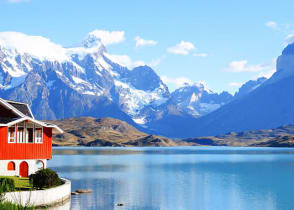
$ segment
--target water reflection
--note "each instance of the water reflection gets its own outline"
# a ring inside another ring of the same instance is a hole
[[[45,209],[47,210],[70,210],[70,206],[71,202],[69,201],[65,203],[60,205],[48,208]]]
[[[294,203],[291,196],[294,191],[293,171],[294,167],[294,149],[263,149],[257,148],[251,149],[214,147],[214,149],[206,148],[187,147],[187,148],[130,148],[114,149],[110,148],[80,149],[72,149],[69,156],[69,149],[64,150],[59,148],[54,152],[59,155],[54,155],[53,161],[49,161],[49,166],[58,171],[63,177],[71,179],[73,190],[83,188],[93,189],[94,193],[72,196],[71,209],[144,209],[148,210],[159,209],[172,209],[231,210],[256,210],[262,209],[275,210],[294,210]],[[122,202],[124,206],[116,206]]]

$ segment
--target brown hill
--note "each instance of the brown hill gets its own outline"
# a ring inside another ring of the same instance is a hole
[[[200,145],[219,146],[253,146],[276,147],[294,147],[294,125],[286,125],[288,126],[283,126],[273,129],[256,130],[240,132],[231,132],[224,135],[204,137],[184,139],[183,141]]]
[[[111,118],[106,118],[98,119],[90,117],[82,117],[78,118],[72,118],[61,120],[49,121],[57,125],[64,130],[63,134],[53,135],[53,145],[58,146],[168,146],[189,145],[194,144],[180,141],[175,141],[164,137],[151,135],[138,131],[137,129],[127,123],[123,121]]]

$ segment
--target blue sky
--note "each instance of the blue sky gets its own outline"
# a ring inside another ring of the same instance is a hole
[[[172,90],[186,81],[190,82],[205,81],[210,89],[219,92],[226,90],[232,93],[237,90],[239,85],[251,79],[255,79],[262,75],[270,75],[275,68],[275,60],[280,54],[286,42],[286,37],[294,32],[293,13],[294,1],[283,1],[283,3],[276,1],[215,1],[211,0],[201,1],[194,0],[188,1],[165,1],[153,0],[143,1],[126,0],[122,1],[112,0],[103,1],[91,0],[0,0],[0,31],[16,31],[31,35],[40,35],[48,38],[52,41],[64,46],[70,46],[81,41],[88,33],[96,29],[108,31],[120,31],[124,32],[122,40],[115,44],[107,45],[108,52],[117,55],[127,55],[132,61],[134,66],[139,61],[152,66],[155,70],[167,83]]]

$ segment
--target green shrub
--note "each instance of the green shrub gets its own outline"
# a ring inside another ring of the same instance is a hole
[[[38,170],[35,174],[30,175],[29,179],[31,184],[34,186],[32,187],[39,189],[48,188],[60,185],[62,184],[62,180],[61,180],[56,172],[52,170],[47,168],[48,169],[42,169]]]
[[[13,179],[9,178],[0,178],[0,192],[7,192],[14,191],[15,189],[15,183]]]

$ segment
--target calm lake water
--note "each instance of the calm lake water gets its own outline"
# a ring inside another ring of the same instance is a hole
[[[92,189],[94,193],[73,196],[71,202],[71,209],[78,210],[114,209],[123,210],[128,209],[141,210],[180,210],[184,209],[193,210],[294,210],[294,149],[284,148],[243,148],[221,147],[188,147],[166,148],[104,148],[54,148],[53,160],[48,162],[49,167],[57,171],[61,176],[72,180],[72,191],[82,188]],[[125,206],[116,206],[122,202]]]

